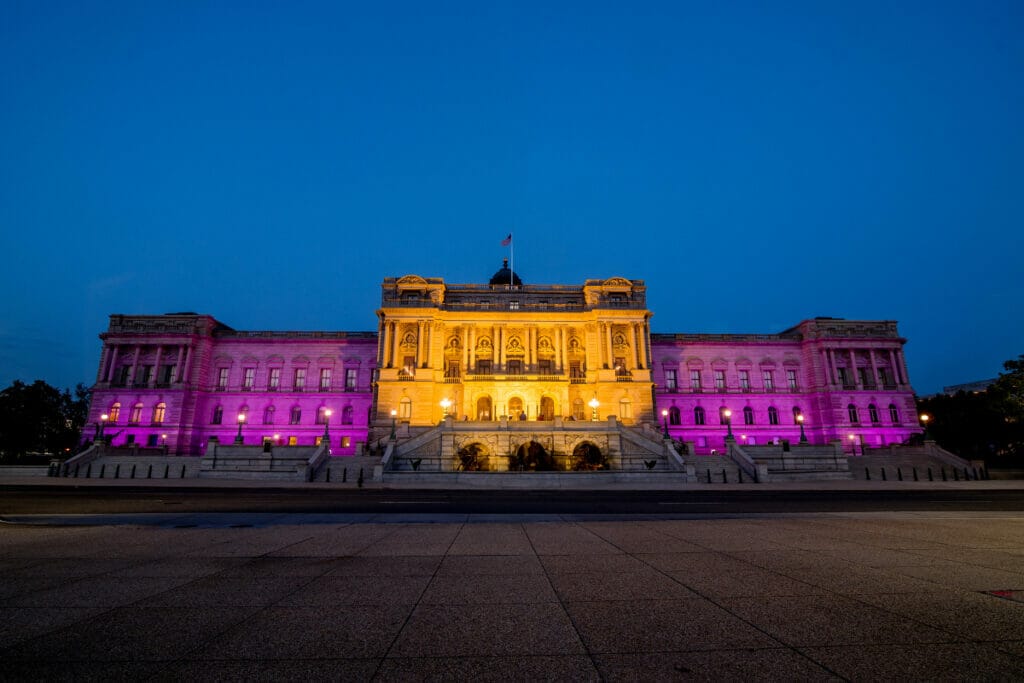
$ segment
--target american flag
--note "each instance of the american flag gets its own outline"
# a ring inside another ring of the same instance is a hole
[[[507,237],[501,241],[501,246],[506,247],[511,245],[512,239],[512,235],[510,232]]]

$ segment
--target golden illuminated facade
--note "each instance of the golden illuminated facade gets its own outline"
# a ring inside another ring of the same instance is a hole
[[[411,428],[435,426],[447,414],[460,421],[496,422],[503,419],[540,421],[605,419],[613,414],[626,425],[654,421],[649,322],[644,282],[624,279],[588,280],[581,286],[525,285],[505,266],[486,284],[446,284],[442,279],[411,276],[384,279],[379,319],[378,368],[374,407],[377,426],[391,425],[392,417]]]

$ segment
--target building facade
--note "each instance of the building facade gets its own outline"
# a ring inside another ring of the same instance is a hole
[[[574,285],[526,285],[505,265],[485,284],[455,284],[414,275],[383,280],[377,332],[238,331],[209,316],[189,313],[111,317],[103,345],[89,416],[93,428],[118,444],[161,446],[178,455],[202,455],[212,441],[311,446],[328,437],[334,455],[352,455],[388,436],[397,424],[405,435],[428,429],[445,417],[482,423],[499,421],[603,420],[614,414],[624,426],[657,425],[676,440],[692,442],[698,455],[718,451],[730,430],[739,442],[755,445],[804,437],[817,444],[841,439],[850,449],[899,443],[920,431],[900,338],[893,321],[808,320],[776,335],[651,334],[644,281],[616,277]]]

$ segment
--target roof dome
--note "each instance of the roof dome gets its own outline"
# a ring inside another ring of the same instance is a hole
[[[507,286],[511,284],[515,286],[522,286],[522,282],[519,276],[510,270],[508,266],[508,259],[504,258],[502,268],[497,271],[491,278],[489,282],[490,286]]]

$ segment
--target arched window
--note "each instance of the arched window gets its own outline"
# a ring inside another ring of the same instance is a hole
[[[798,418],[802,413],[801,409],[797,406],[794,406],[792,410],[794,424],[798,424],[800,422]]]
[[[341,423],[344,425],[349,425],[353,424],[353,410],[352,406],[345,406],[342,411]]]
[[[143,404],[141,402],[137,402],[132,408],[129,418],[129,424],[138,424],[141,420],[141,416],[143,408]]]
[[[320,406],[317,410],[317,412],[315,420],[315,424],[322,425],[327,423],[328,419],[327,412],[326,414],[327,408],[324,406]]]
[[[772,406],[768,408],[768,420],[770,425],[779,425],[779,420],[778,411],[776,407]]]
[[[301,408],[298,406],[293,406],[290,411],[289,424],[293,425],[297,425],[301,423]]]
[[[889,411],[890,417],[892,424],[896,425],[900,424],[900,417],[898,407],[894,404],[889,404]],[[113,418],[110,419],[113,421]]]
[[[699,425],[705,425],[705,410],[699,406],[694,408],[694,424]]]
[[[161,402],[156,405],[153,410],[152,419],[152,424],[162,424],[165,419],[166,407],[165,403]]]
[[[411,419],[412,413],[412,403],[411,398],[405,397],[401,399],[399,407],[399,413],[398,417],[401,419]]]
[[[120,415],[121,405],[119,402],[114,402],[111,406],[108,413],[108,421],[113,424],[113,423],[117,423]]]
[[[726,415],[726,410],[727,410],[724,406],[719,409],[720,423],[722,425],[729,424],[729,419]]]
[[[743,420],[745,425],[754,425],[754,415],[752,407],[747,406],[743,408]]]
[[[859,423],[859,419],[857,409],[855,405],[851,403],[847,407],[849,420],[851,424],[855,424]]]
[[[877,408],[875,404],[869,404],[868,408],[869,412],[869,416],[871,423],[875,424],[879,423],[879,414]]]
[[[211,424],[215,424],[217,425],[222,424],[223,416],[223,406],[215,406],[211,419]]]
[[[672,425],[681,425],[681,418],[679,409],[676,405],[669,408],[669,423]]]
[[[576,398],[573,402],[572,415],[575,420],[584,420],[584,401],[580,398]]]
[[[274,423],[275,409],[274,405],[270,405],[265,408],[263,415],[263,424],[267,425],[271,425]]]
[[[619,403],[619,419],[632,419],[632,408],[630,400],[627,398],[622,398]]]

